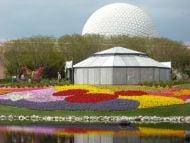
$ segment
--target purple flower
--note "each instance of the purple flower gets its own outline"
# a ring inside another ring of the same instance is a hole
[[[0,100],[0,104],[8,105],[10,106],[23,107],[31,109],[42,110],[68,110],[77,111],[75,110],[84,111],[115,111],[128,110],[132,110],[137,109],[138,105],[139,107],[139,102],[130,100],[115,99],[109,101],[97,103],[70,103],[66,101],[62,101],[46,102],[33,102],[25,100],[14,101],[8,100]]]

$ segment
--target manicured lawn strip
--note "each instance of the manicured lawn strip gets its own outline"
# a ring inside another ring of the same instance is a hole
[[[190,104],[185,104],[181,105],[173,105],[166,107],[149,108],[145,109],[140,109],[132,111],[123,111],[105,112],[101,112],[93,111],[95,112],[85,111],[69,111],[59,110],[51,111],[47,111],[29,110],[31,109],[12,107],[8,106],[0,105],[0,114],[3,115],[11,115],[9,114],[16,115],[35,115],[54,116],[67,116],[71,115],[78,116],[112,116],[116,115],[131,116],[137,116],[139,115],[144,116],[148,115],[146,116],[190,116]]]
[[[167,116],[190,116],[190,104],[182,104],[180,105],[172,105],[165,107],[159,107],[151,108],[139,109],[133,112],[128,112],[127,115],[132,116],[136,115],[149,116],[161,116],[159,117],[164,116],[162,117]]]
[[[149,128],[162,129],[166,129],[181,130],[190,130],[190,124],[181,124],[167,123],[161,123],[153,124],[150,123],[146,124],[136,124],[137,127],[145,127]]]
[[[175,87],[186,89],[190,89],[190,83],[185,84],[178,85]]]

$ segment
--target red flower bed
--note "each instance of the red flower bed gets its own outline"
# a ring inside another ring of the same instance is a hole
[[[178,96],[180,97],[176,97],[185,101],[189,99],[190,99],[190,96]]]
[[[117,91],[116,90],[115,95],[126,96],[134,96],[138,95],[138,96],[142,95],[146,95],[149,93],[142,91],[129,90],[127,91]]]
[[[118,98],[118,97],[119,96],[110,94],[96,93],[87,93],[87,94],[71,96],[65,98],[66,101],[73,103],[96,103],[106,101],[112,100]]]
[[[85,94],[89,91],[88,90],[80,89],[69,89],[71,90],[66,90],[54,93],[53,92],[53,96],[67,96],[76,95],[77,96]]]

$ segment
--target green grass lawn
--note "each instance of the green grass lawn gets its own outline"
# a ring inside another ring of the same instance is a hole
[[[93,115],[100,116],[106,116],[117,115],[132,116],[136,116],[140,115],[145,116],[145,115],[150,116],[190,116],[190,104],[185,104],[181,105],[175,105],[164,107],[151,108],[143,109],[139,109],[131,111],[119,111],[103,112],[93,111],[95,112],[85,111],[66,111],[62,110],[48,111],[30,110],[31,109],[13,107],[2,105],[0,105],[0,114],[3,115],[11,115],[9,114],[16,115],[44,115],[49,116],[47,115],[56,116],[66,116],[70,115],[81,116],[86,116],[84,115],[91,116],[95,116]]]
[[[182,88],[185,89],[190,89],[190,83],[186,84],[177,85],[176,87]]]
[[[138,127],[143,127],[152,128],[159,129],[157,128],[162,129],[166,129],[181,130],[190,130],[190,124],[183,124],[169,123],[156,123],[158,124],[150,123],[146,124],[142,123],[144,124],[137,124]]]

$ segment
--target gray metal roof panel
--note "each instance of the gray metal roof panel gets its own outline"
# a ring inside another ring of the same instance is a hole
[[[140,54],[147,55],[145,53],[136,51],[134,50],[129,49],[121,47],[114,47],[100,52],[98,52],[93,55],[98,55],[113,54]]]
[[[169,67],[159,62],[144,55],[138,54],[142,52],[139,52],[128,49],[120,47],[116,47],[100,52],[98,52],[98,54],[94,56],[92,56],[74,65],[74,68],[87,67],[125,67],[158,67],[167,68]],[[130,54],[117,54],[119,55],[110,53],[132,53]],[[139,53],[137,54],[131,54],[133,53]],[[105,54],[107,53],[108,55]],[[143,52],[142,54],[144,54]],[[108,54],[109,53],[111,54]]]

